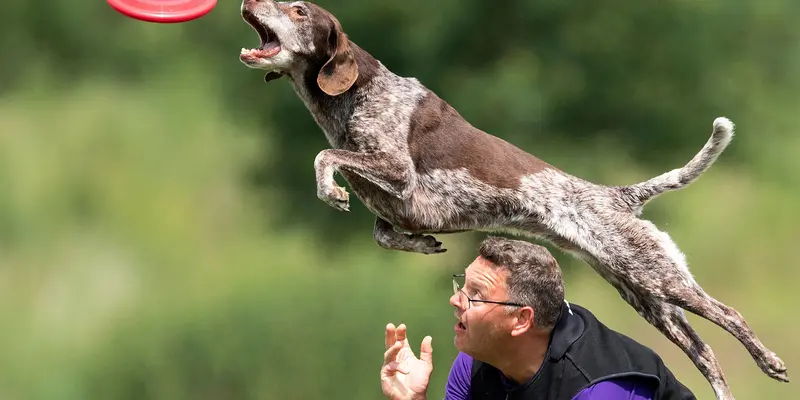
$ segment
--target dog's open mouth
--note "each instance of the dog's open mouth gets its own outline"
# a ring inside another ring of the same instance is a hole
[[[276,34],[271,30],[260,23],[256,16],[249,12],[243,12],[243,18],[258,34],[261,42],[259,47],[255,48],[241,48],[240,58],[244,61],[253,61],[260,59],[270,58],[278,54],[281,50],[280,43]]]

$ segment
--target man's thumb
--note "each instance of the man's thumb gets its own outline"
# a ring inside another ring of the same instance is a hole
[[[426,336],[423,340],[421,345],[420,352],[420,360],[424,361],[432,365],[432,354],[433,350],[432,345],[432,336]]]

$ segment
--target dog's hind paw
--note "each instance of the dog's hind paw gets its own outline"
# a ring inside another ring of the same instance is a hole
[[[335,186],[326,192],[318,192],[318,197],[332,207],[340,211],[349,211],[349,194],[345,188],[339,186]]]
[[[762,371],[770,377],[778,381],[783,382],[789,382],[788,374],[787,373],[787,369],[783,361],[775,354],[771,353],[772,354],[767,354],[760,364]]]
[[[441,247],[442,243],[436,240],[433,236],[429,235],[406,233],[397,232],[389,226],[380,225],[380,218],[373,235],[374,239],[381,247],[391,250],[396,250],[426,254],[433,254],[446,252],[447,250]]]
[[[434,254],[443,253],[447,251],[446,249],[441,247],[442,243],[436,240],[433,236],[417,234],[408,234],[392,232],[394,234],[382,234],[375,237],[378,244],[385,249],[427,254]]]
[[[435,237],[428,235],[412,234],[408,236],[413,251],[425,254],[432,254],[443,253],[447,251],[447,249],[441,247],[442,243],[438,241]]]

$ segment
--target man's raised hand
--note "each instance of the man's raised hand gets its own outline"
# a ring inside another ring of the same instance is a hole
[[[386,326],[384,362],[381,371],[381,384],[384,395],[391,400],[421,400],[425,399],[430,376],[433,368],[432,359],[432,339],[429,335],[423,339],[420,349],[420,358],[416,357],[409,345],[406,335],[406,325],[400,324],[397,328],[391,323]]]

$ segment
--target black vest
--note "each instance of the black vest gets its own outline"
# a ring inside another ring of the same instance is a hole
[[[473,360],[470,390],[472,400],[508,400],[523,399],[570,400],[581,390],[600,381],[622,376],[640,376],[651,380],[657,387],[654,398],[659,400],[696,399],[690,390],[678,381],[656,353],[632,339],[605,326],[589,311],[577,305],[565,303],[558,321],[552,332],[548,352],[537,374],[528,382],[510,388],[499,370],[488,364]]]

